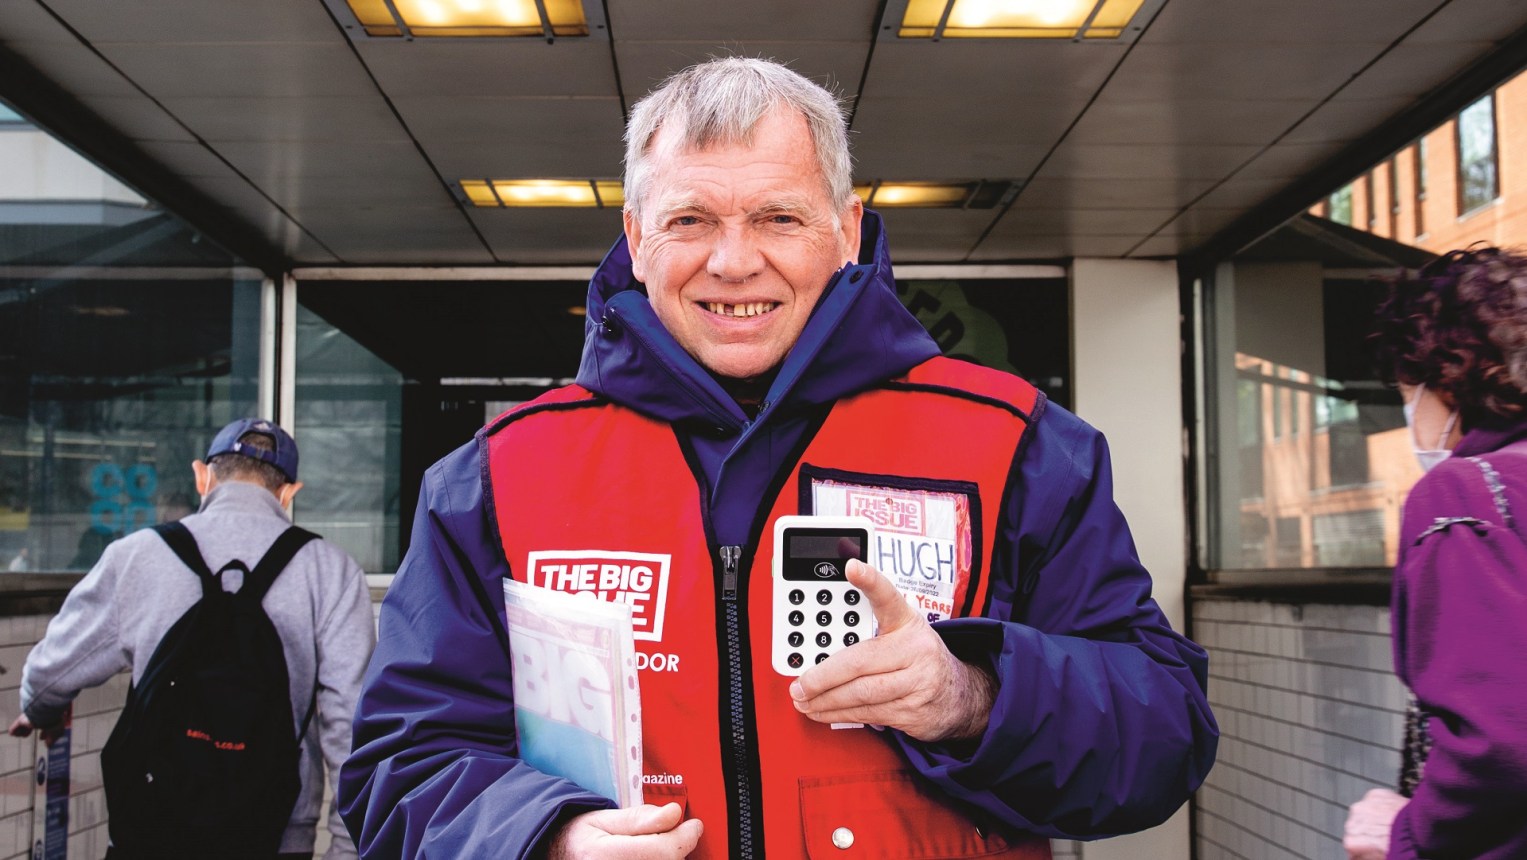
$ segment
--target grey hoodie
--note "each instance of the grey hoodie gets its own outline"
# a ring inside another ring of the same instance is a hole
[[[362,675],[375,643],[375,628],[365,576],[356,561],[336,546],[322,540],[308,543],[272,585],[261,603],[283,639],[297,728],[317,687],[317,706],[301,747],[302,790],[282,841],[281,852],[311,852],[323,798],[324,763],[332,780],[350,751],[352,719]],[[163,635],[201,596],[201,583],[156,534],[144,529],[112,543],[89,574],[76,585],[26,661],[21,684],[21,708],[35,725],[55,725],[76,694],[130,668],[136,684]],[[213,487],[198,512],[183,519],[213,572],[236,558],[253,566],[291,522],[273,494],[259,485],[229,481]],[[327,860],[356,857],[354,846],[337,814],[331,809],[327,824],[333,836]]]

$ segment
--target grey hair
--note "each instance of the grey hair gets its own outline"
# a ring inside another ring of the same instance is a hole
[[[683,124],[685,145],[699,151],[714,145],[750,144],[756,125],[777,106],[798,111],[807,122],[828,197],[837,205],[846,204],[853,192],[851,158],[848,145],[846,115],[841,101],[831,92],[785,66],[771,60],[739,57],[721,57],[697,64],[675,74],[633,106],[626,132],[624,191],[627,211],[638,216],[652,167],[648,159],[651,144],[665,121]]]

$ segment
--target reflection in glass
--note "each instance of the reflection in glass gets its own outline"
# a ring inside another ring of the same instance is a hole
[[[0,276],[0,571],[48,572],[88,570],[109,542],[138,529],[186,515],[198,506],[190,463],[201,456],[215,431],[233,418],[254,415],[258,396],[259,275],[34,126],[0,126]]]
[[[1409,447],[1398,394],[1384,387],[1373,373],[1365,342],[1382,286],[1352,273],[1353,264],[1330,253],[1332,235],[1353,243],[1352,232],[1306,214],[1273,235],[1263,246],[1284,259],[1257,259],[1255,248],[1243,259],[1221,266],[1213,284],[1213,328],[1217,335],[1208,360],[1212,368],[1207,388],[1212,431],[1208,561],[1213,570],[1245,570],[1388,567],[1395,561],[1399,507],[1421,472]],[[1374,254],[1361,260],[1380,272],[1378,252],[1394,255],[1393,268],[1421,263],[1430,255],[1378,237],[1365,237]]]

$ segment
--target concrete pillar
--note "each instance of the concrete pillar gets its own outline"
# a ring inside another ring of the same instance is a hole
[[[1112,454],[1116,501],[1128,520],[1141,559],[1153,579],[1153,595],[1177,630],[1183,629],[1187,541],[1183,471],[1184,431],[1182,416],[1181,331],[1177,268],[1175,262],[1077,259],[1071,270],[1073,380],[1076,414],[1106,434]],[[1083,860],[1130,860],[1191,857],[1186,806],[1164,825],[1133,836],[1084,844]]]

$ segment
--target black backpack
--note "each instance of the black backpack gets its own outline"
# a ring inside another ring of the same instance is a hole
[[[251,571],[240,561],[232,561],[215,574],[210,571],[189,531],[177,521],[153,528],[202,582],[203,596],[169,630],[155,650],[138,683],[130,687],[125,707],[101,755],[113,857],[271,858],[276,855],[300,791],[299,746],[316,702],[316,687],[300,732],[294,733],[288,674],[281,638],[260,602],[291,557],[317,535],[294,526],[286,530]],[[230,568],[243,571],[243,584],[236,593],[224,592],[220,576]]]

